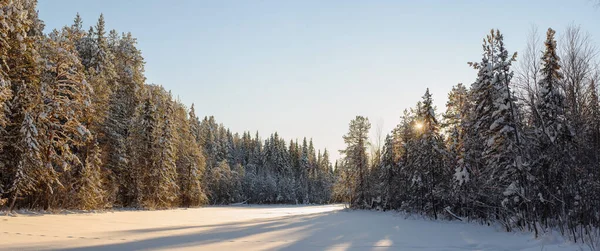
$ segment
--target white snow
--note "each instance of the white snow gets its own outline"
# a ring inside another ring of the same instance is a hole
[[[532,233],[506,233],[498,228],[457,221],[435,221],[388,212],[344,210],[342,205],[313,206],[251,206],[212,207],[155,211],[120,211],[101,213],[75,213],[51,215],[47,214],[28,214],[15,217],[0,216],[0,250],[54,250],[58,249],[77,250],[282,250],[579,250],[579,246],[567,243],[553,234],[534,240]]]

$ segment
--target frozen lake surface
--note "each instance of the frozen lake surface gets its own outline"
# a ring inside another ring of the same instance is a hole
[[[534,240],[532,233],[506,233],[494,227],[482,226],[471,223],[426,220],[419,217],[406,217],[397,213],[345,210],[342,205],[311,206],[251,206],[212,207],[155,211],[120,211],[97,213],[81,213],[49,215],[22,214],[15,217],[0,216],[0,250],[208,250],[434,250],[579,250],[579,246],[567,243],[551,235]]]

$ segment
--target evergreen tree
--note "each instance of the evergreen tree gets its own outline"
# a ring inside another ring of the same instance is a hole
[[[568,153],[569,142],[571,138],[571,133],[564,114],[564,97],[560,90],[560,82],[563,76],[560,72],[559,56],[557,56],[556,45],[554,38],[555,31],[549,28],[547,34],[547,39],[545,43],[546,48],[542,58],[541,79],[538,84],[540,91],[540,99],[536,107],[538,116],[536,125],[537,145],[537,151],[532,155],[537,156],[534,168],[534,176],[537,180],[537,204],[534,209],[539,210],[538,214],[542,222],[547,226],[548,217],[557,213],[552,211],[557,209],[556,205],[565,201],[563,187],[568,186],[563,179],[564,168],[572,166],[568,161],[571,157]]]
[[[39,56],[36,42],[40,39],[38,30],[40,22],[35,11],[36,1],[25,0],[7,2],[1,5],[2,17],[0,44],[0,75],[2,79],[3,89],[1,90],[4,100],[2,117],[5,123],[2,132],[2,169],[1,173],[4,189],[4,198],[11,198],[9,211],[15,206],[17,199],[37,192],[38,186],[52,185],[58,182],[58,178],[52,167],[43,162],[41,153],[43,132],[38,131],[39,122],[38,118],[41,113],[40,107],[43,101],[40,89],[40,75]],[[8,100],[8,106],[4,105]]]
[[[368,155],[366,151],[368,142],[368,133],[371,125],[367,117],[358,116],[350,122],[349,131],[343,138],[347,146],[345,150],[339,151],[345,156],[344,161],[347,166],[352,173],[351,176],[355,177],[352,181],[351,187],[350,202],[351,206],[357,208],[364,208],[368,206],[366,195],[367,191],[367,186],[366,181],[368,173]]]
[[[156,199],[154,206],[160,208],[168,208],[173,206],[178,196],[179,188],[177,184],[176,157],[175,142],[176,144],[176,137],[173,120],[173,103],[170,92],[167,95],[162,88],[157,90],[159,91],[156,97],[160,97],[162,104],[160,107],[163,108],[159,122],[160,126],[160,131],[154,149],[159,150],[153,154],[157,158],[155,167],[150,172],[156,182],[154,187]]]
[[[115,191],[119,191],[117,195],[113,195],[118,203],[126,205],[132,201],[124,201],[123,193],[128,193],[130,181],[122,179],[132,176],[129,172],[135,167],[131,166],[131,159],[136,157],[131,155],[128,143],[133,140],[130,136],[130,131],[132,131],[132,118],[135,114],[137,108],[140,104],[140,91],[144,89],[143,86],[145,79],[143,75],[144,69],[144,63],[140,51],[135,47],[136,41],[129,32],[120,38],[117,43],[112,48],[108,46],[106,39],[98,39],[99,48],[106,49],[106,57],[111,58],[115,63],[107,64],[103,68],[108,72],[116,70],[116,74],[110,76],[103,73],[99,75],[106,79],[118,80],[119,85],[111,86],[106,81],[101,84],[100,88],[109,88],[114,91],[107,98],[111,104],[105,104],[108,109],[108,113],[101,130],[100,139],[100,143],[105,147],[106,157],[106,164],[109,170],[114,174],[111,183],[111,190]],[[103,23],[99,21],[98,27],[103,26]],[[98,36],[103,33],[98,31]],[[96,100],[95,102],[105,102]],[[98,116],[102,117],[102,113]]]
[[[200,148],[197,143],[196,138],[193,133],[194,127],[198,121],[192,104],[189,113],[189,117],[186,117],[186,112],[184,107],[180,104],[176,104],[177,106],[175,113],[178,131],[177,144],[177,158],[176,163],[178,174],[178,185],[180,189],[180,202],[182,206],[189,207],[203,205],[207,199],[201,183],[205,167],[205,160]]]
[[[454,87],[450,93],[449,92],[446,112],[444,115],[444,122],[442,126],[447,133],[446,144],[448,152],[447,164],[454,169],[454,174],[452,194],[449,195],[453,205],[453,210],[463,215],[469,214],[465,210],[465,205],[469,204],[467,203],[473,187],[469,184],[471,173],[471,169],[466,158],[467,149],[466,147],[469,136],[475,136],[467,131],[469,119],[469,114],[471,106],[469,92],[464,85],[460,84]],[[473,141],[473,137],[469,138]]]
[[[40,40],[40,51],[44,61],[41,82],[43,104],[42,108],[42,114],[39,118],[41,129],[48,136],[43,139],[44,162],[52,166],[61,176],[61,185],[53,190],[58,191],[53,200],[61,201],[62,205],[55,205],[61,207],[74,207],[69,195],[71,188],[77,193],[86,193],[91,197],[88,201],[96,201],[95,205],[86,205],[89,207],[98,206],[102,203],[103,197],[101,174],[98,166],[92,166],[99,163],[94,161],[86,162],[89,147],[93,147],[93,136],[87,127],[89,119],[89,114],[93,112],[90,105],[92,89],[84,79],[83,68],[76,55],[73,41],[67,28],[61,32],[53,31],[48,39]],[[76,187],[75,184],[84,182],[94,182],[96,183]],[[91,186],[91,191],[84,192],[76,190]],[[81,182],[83,172],[88,174],[87,180]],[[95,172],[88,172],[87,168],[93,168]]]
[[[300,158],[299,171],[299,175],[298,182],[300,187],[296,190],[299,191],[297,198],[303,203],[301,204],[305,204],[309,203],[309,184],[310,180],[309,173],[310,167],[309,156],[309,152],[307,142],[305,137],[303,141],[301,153]]]
[[[409,169],[412,183],[410,190],[413,194],[414,199],[408,202],[410,207],[432,216],[433,218],[437,218],[443,204],[445,204],[443,193],[449,189],[447,182],[451,180],[444,163],[445,152],[441,135],[439,133],[439,125],[436,118],[431,96],[428,89],[427,90],[417,109],[416,120],[414,125],[417,136],[411,148],[407,149],[410,153],[408,160]]]
[[[384,210],[392,208],[393,204],[393,198],[395,184],[395,180],[397,173],[397,166],[395,158],[394,149],[394,144],[393,140],[392,135],[388,134],[386,137],[383,149],[380,165],[378,177],[379,193],[381,197],[381,203],[380,203]]]

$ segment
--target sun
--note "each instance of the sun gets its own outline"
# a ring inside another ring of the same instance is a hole
[[[422,130],[424,126],[425,125],[421,122],[415,122],[414,127],[416,130]]]

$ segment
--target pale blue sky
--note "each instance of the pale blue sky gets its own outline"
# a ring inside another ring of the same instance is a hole
[[[413,107],[429,86],[439,111],[443,111],[447,93],[458,81],[470,85],[477,73],[468,67],[467,62],[480,60],[482,38],[493,28],[499,28],[504,34],[507,47],[510,51],[520,51],[525,48],[526,37],[532,25],[538,26],[542,36],[547,27],[556,28],[558,35],[570,23],[577,24],[591,34],[596,44],[600,44],[600,11],[591,0],[479,1],[253,1],[104,0],[100,1],[77,0],[39,0],[40,16],[47,25],[46,31],[72,23],[73,18],[78,11],[84,20],[84,27],[94,25],[100,13],[104,13],[108,29],[133,32],[145,57],[147,81],[172,90],[187,106],[194,102],[199,116],[211,115],[235,132],[259,131],[263,138],[276,131],[286,139],[312,137],[317,148],[327,147],[333,155],[332,161],[340,155],[336,151],[344,147],[342,136],[348,131],[348,123],[357,115],[369,116],[374,128],[381,124],[385,135],[397,124],[404,108]]]

